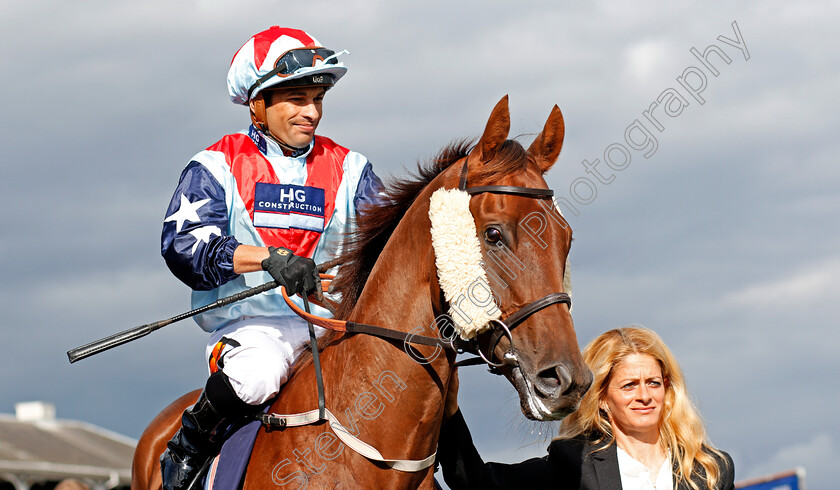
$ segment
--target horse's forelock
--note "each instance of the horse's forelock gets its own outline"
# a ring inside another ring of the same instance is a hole
[[[518,141],[512,140],[506,140],[497,151],[492,160],[482,165],[475,173],[470,175],[470,183],[474,185],[489,183],[493,183],[503,176],[515,174],[522,172],[530,165],[536,165],[534,159],[529,155],[527,151]]]

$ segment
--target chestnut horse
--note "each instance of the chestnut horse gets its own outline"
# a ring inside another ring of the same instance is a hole
[[[430,228],[430,198],[435,190],[486,186],[468,201],[484,264],[500,265],[491,274],[493,293],[503,318],[524,309],[547,293],[563,292],[566,259],[571,242],[571,230],[555,209],[543,175],[556,161],[564,138],[564,122],[559,108],[555,105],[544,128],[527,151],[517,142],[507,139],[510,126],[507,95],[494,108],[481,138],[472,149],[464,142],[448,146],[413,180],[399,181],[389,189],[385,205],[369,209],[359,220],[359,230],[349,241],[338,263],[343,263],[332,287],[343,295],[335,317],[423,335],[436,335],[435,321],[449,310],[438,277]],[[326,406],[346,429],[377,450],[385,459],[422,460],[435,453],[443,412],[443,405],[455,359],[455,351],[429,346],[407,347],[404,343],[360,334],[327,335],[318,344],[326,344],[319,357],[324,377]],[[476,340],[490,359],[516,359],[499,364],[495,371],[507,377],[518,392],[524,416],[537,420],[559,419],[575,410],[593,377],[581,358],[568,302],[545,302],[512,332],[494,336],[492,330],[479,334]],[[279,430],[261,427],[245,474],[244,489],[262,489],[290,485],[294,488],[386,488],[434,488],[432,466],[416,471],[401,471],[366,458],[337,439],[329,424],[318,423]],[[177,400],[154,419],[140,439],[134,458],[132,489],[161,487],[158,458],[179,425],[182,411],[197,399],[197,390]],[[293,415],[319,407],[312,355],[298,361],[295,372],[283,388],[271,412]],[[503,259],[499,259],[500,241],[507,247]]]

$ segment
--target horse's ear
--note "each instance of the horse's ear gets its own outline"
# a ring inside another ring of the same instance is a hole
[[[508,97],[506,94],[495,106],[490,116],[483,134],[477,144],[475,149],[478,154],[478,160],[483,163],[490,161],[495,155],[498,149],[507,138],[510,128],[510,121],[509,112]]]
[[[561,111],[556,104],[550,114],[543,130],[536,138],[533,142],[528,151],[533,156],[540,167],[543,173],[549,170],[557,160],[563,144],[565,132],[565,126],[563,117]]]

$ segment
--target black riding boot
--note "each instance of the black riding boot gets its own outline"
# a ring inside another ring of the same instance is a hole
[[[237,397],[225,375],[220,371],[210,376],[204,390],[195,404],[182,414],[182,427],[167,444],[167,448],[160,459],[164,490],[185,490],[190,488],[203,466],[220,451],[226,431],[230,425],[258,412],[261,407],[246,404]]]

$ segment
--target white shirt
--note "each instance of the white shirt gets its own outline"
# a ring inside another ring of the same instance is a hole
[[[620,475],[621,478],[622,490],[673,490],[673,478],[671,468],[670,453],[665,459],[659,468],[655,476],[655,481],[652,481],[654,477],[645,465],[636,460],[625,451],[618,446],[617,452]]]

